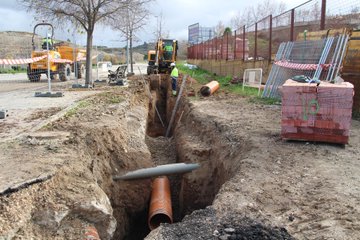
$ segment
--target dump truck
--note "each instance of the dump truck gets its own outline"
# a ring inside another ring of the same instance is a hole
[[[159,39],[156,44],[156,49],[154,50],[150,50],[148,53],[148,62],[147,71],[148,75],[156,73],[169,73],[171,69],[169,64],[176,62],[177,56],[178,46],[178,42],[177,40],[169,39]],[[165,51],[170,48],[172,50],[170,51]]]
[[[40,23],[35,25],[33,32],[32,41],[32,49],[31,57],[34,58],[47,56],[40,60],[29,64],[27,68],[27,73],[28,79],[32,82],[38,82],[40,79],[42,73],[48,75],[48,62],[49,62],[50,74],[50,78],[53,80],[57,74],[61,81],[66,81],[70,80],[70,76],[71,72],[76,72],[77,78],[83,77],[85,73],[85,66],[84,62],[86,54],[86,51],[82,49],[75,49],[68,44],[63,42],[61,43],[53,44],[54,28],[52,24],[48,23]],[[43,45],[42,49],[38,49],[35,45],[34,39],[36,34],[36,29],[40,26],[47,26],[51,28],[51,33],[47,36],[50,40],[51,44]],[[47,55],[49,54],[50,60],[48,61]]]

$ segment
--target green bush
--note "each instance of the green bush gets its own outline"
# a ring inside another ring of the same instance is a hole
[[[11,68],[0,68],[0,74],[10,74],[21,73],[26,72],[26,68],[23,68],[19,66],[11,66]]]

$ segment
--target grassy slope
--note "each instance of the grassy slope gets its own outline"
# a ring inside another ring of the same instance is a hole
[[[198,69],[192,70],[185,66],[184,67],[184,62],[178,62],[178,68],[181,73],[186,74],[197,80],[201,84],[206,84],[213,80],[218,81],[221,89],[234,94],[242,96],[249,97],[249,100],[253,102],[258,102],[266,104],[274,104],[280,101],[276,99],[262,98],[258,96],[258,89],[256,88],[244,86],[244,90],[242,84],[231,84],[232,76],[220,76],[214,75],[207,71],[202,69]]]

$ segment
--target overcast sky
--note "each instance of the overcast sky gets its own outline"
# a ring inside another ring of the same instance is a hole
[[[188,26],[194,23],[200,23],[201,26],[208,27],[214,27],[220,20],[225,24],[229,23],[230,19],[239,11],[252,5],[256,5],[264,0],[171,0],[158,0],[150,4],[150,9],[152,13],[143,29],[138,35],[140,41],[138,43],[149,42],[155,39],[155,33],[157,24],[159,20],[158,16],[162,13],[163,19],[163,27],[170,37],[180,40],[187,39]],[[0,0],[0,14],[1,18],[0,25],[0,31],[21,31],[32,32],[33,26],[37,23],[34,19],[33,14],[28,12],[18,5],[17,0]],[[113,31],[105,26],[97,25],[94,35],[94,44],[98,45],[117,46],[124,46],[125,42],[121,41],[121,36],[119,32]],[[72,35],[67,33],[67,29],[56,29],[55,38],[65,40],[68,38],[72,39]],[[285,0],[288,9],[297,5],[306,0]],[[84,45],[86,44],[85,35],[76,34],[77,43]]]

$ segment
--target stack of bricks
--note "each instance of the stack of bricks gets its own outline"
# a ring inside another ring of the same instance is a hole
[[[351,122],[354,88],[351,83],[345,82],[338,84],[333,84],[326,82],[321,82],[317,87],[317,83],[300,83],[288,79],[282,87],[282,108],[281,135],[284,140],[297,140],[323,142],[327,142],[341,144],[347,144],[349,139],[349,131]]]

